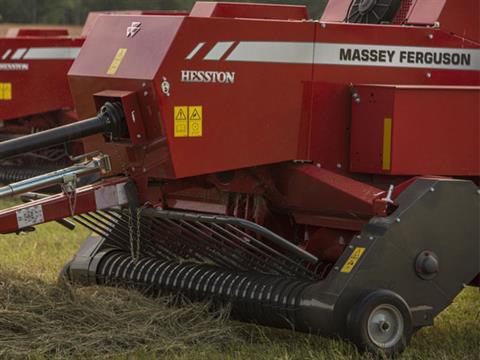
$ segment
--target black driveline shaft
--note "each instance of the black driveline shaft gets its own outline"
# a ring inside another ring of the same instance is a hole
[[[103,116],[98,116],[93,118],[88,119],[36,133],[28,135],[18,138],[5,141],[0,143],[0,160],[2,160],[17,155],[21,155],[27,152],[38,150],[51,146],[78,139],[95,134],[104,132],[108,119]]]
[[[123,114],[120,103],[106,103],[96,117],[83,120],[73,123],[17,138],[6,141],[0,143],[0,160],[2,160],[17,155],[21,155],[27,152],[39,150],[51,146],[97,134],[110,132],[114,133],[122,131]]]

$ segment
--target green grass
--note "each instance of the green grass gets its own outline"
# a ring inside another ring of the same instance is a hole
[[[346,342],[282,330],[261,327],[225,320],[222,314],[209,315],[201,305],[189,304],[183,309],[169,307],[163,299],[147,299],[135,292],[118,289],[86,288],[73,288],[56,285],[58,272],[66,261],[74,254],[88,233],[85,229],[79,228],[72,232],[55,223],[38,226],[35,232],[19,235],[0,235],[0,357],[9,358],[13,357],[39,359],[56,357],[65,358],[107,357],[119,359],[145,358],[194,359],[368,359],[372,356],[359,354],[353,346]],[[414,336],[410,346],[401,359],[467,359],[478,360],[480,349],[480,294],[478,289],[466,288],[449,308],[438,317],[434,327],[422,329]]]

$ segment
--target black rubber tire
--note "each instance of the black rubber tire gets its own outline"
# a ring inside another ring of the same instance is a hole
[[[409,343],[413,332],[411,313],[407,304],[399,295],[391,291],[382,289],[371,292],[359,300],[350,311],[347,317],[347,328],[348,334],[353,343],[361,349],[376,355],[384,355],[388,357],[393,357],[402,353]],[[393,345],[389,347],[380,347],[372,341],[368,333],[368,321],[371,313],[380,305],[389,305],[395,307],[399,312],[403,319],[403,331],[400,339]]]

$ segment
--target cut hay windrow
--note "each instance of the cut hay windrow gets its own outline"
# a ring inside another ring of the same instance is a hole
[[[211,312],[206,304],[190,304],[180,307],[171,307],[169,298],[147,298],[137,292],[123,289],[90,287],[86,288],[73,287],[63,284],[56,285],[43,282],[38,279],[26,277],[0,269],[0,358],[24,358],[33,354],[46,358],[63,357],[102,357],[123,354],[144,349],[150,353],[160,354],[185,349],[196,344],[208,344],[215,347],[235,340],[234,324],[225,322],[225,311]]]

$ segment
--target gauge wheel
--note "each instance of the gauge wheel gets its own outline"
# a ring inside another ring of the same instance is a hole
[[[383,354],[387,356],[394,356],[403,352],[410,341],[413,332],[411,314],[407,303],[397,294],[391,291],[385,290],[378,290],[370,293],[363,297],[354,306],[349,313],[347,319],[347,325],[348,333],[351,339],[359,348],[375,354]]]

